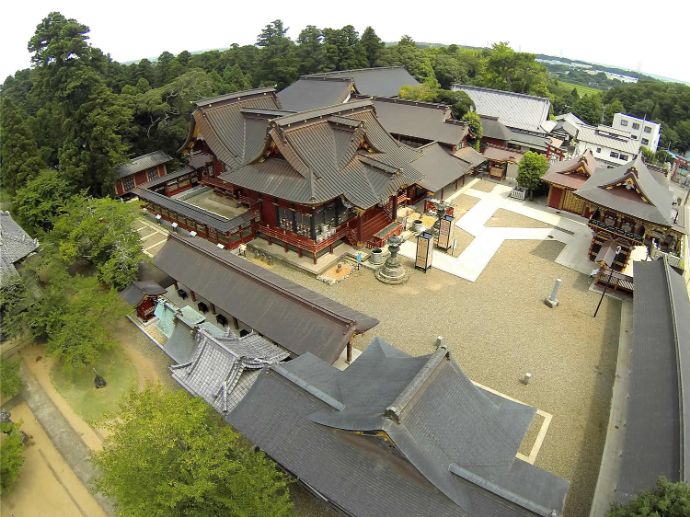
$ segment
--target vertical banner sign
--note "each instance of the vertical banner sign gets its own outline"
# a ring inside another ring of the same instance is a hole
[[[415,268],[421,269],[426,272],[432,265],[433,243],[433,234],[425,231],[420,234],[417,239],[417,248],[415,264]]]
[[[446,250],[450,247],[451,243],[451,238],[453,217],[449,215],[445,215],[440,222],[439,234],[438,239],[437,246],[442,249]]]

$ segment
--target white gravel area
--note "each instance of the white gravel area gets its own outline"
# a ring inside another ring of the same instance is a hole
[[[620,317],[620,302],[606,298],[596,319],[592,315],[598,301],[598,294],[588,291],[588,277],[553,262],[564,245],[554,241],[505,241],[476,283],[470,282],[432,268],[427,274],[414,270],[412,260],[400,257],[411,274],[405,285],[392,286],[379,283],[370,270],[355,271],[346,281],[330,286],[284,264],[275,264],[269,269],[379,319],[381,323],[356,341],[356,347],[365,348],[374,336],[381,336],[412,356],[433,352],[436,335],[443,336],[452,356],[473,380],[553,414],[553,419],[535,464],[572,482],[566,508],[566,516],[587,516],[595,484],[605,437],[616,357]],[[550,293],[555,278],[562,278],[560,305],[553,310],[542,302]],[[526,372],[533,373],[532,381],[526,386],[517,381]]]

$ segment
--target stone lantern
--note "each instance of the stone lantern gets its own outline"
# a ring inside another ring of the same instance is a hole
[[[397,236],[391,236],[388,241],[390,255],[382,266],[376,271],[376,278],[384,283],[391,284],[399,284],[404,282],[408,279],[408,275],[405,269],[400,262],[397,257],[402,240]]]

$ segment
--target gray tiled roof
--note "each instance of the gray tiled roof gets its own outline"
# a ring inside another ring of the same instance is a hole
[[[538,150],[545,151],[549,143],[549,139],[544,135],[538,135],[517,131],[511,131],[511,137],[508,142],[510,143],[523,146]]]
[[[368,208],[394,194],[401,186],[416,183],[422,177],[412,163],[422,153],[396,142],[377,120],[370,100],[362,100],[344,104],[306,111],[273,119],[268,132],[268,145],[275,146],[282,156],[245,160],[238,156],[232,158],[232,163],[244,163],[221,175],[222,179],[236,185],[298,203],[319,204],[342,196],[355,206]],[[212,150],[222,154],[225,150],[218,144],[213,144],[206,138]],[[370,153],[359,149],[364,142],[370,146]],[[384,165],[375,166],[370,160]],[[226,138],[231,139],[231,133],[227,133]]]
[[[254,332],[241,337],[230,330],[222,337],[214,336],[199,326],[196,330],[196,350],[188,362],[170,367],[173,378],[192,394],[200,396],[220,413],[224,414],[233,409],[246,394],[258,376],[258,370],[267,365],[275,364],[289,357],[289,353]]]
[[[374,105],[377,117],[385,129],[393,134],[426,140],[430,142],[434,141],[451,146],[459,146],[468,131],[465,125],[451,120],[450,108],[446,105],[386,98],[374,98]]]
[[[346,78],[350,78],[354,81],[357,91],[361,94],[371,96],[390,97],[394,97],[399,95],[400,88],[404,86],[415,86],[420,84],[403,66],[391,66],[389,67],[381,67],[347,70],[312,74],[304,76],[304,78],[342,77]]]
[[[345,512],[354,515],[561,515],[569,483],[514,457],[534,414],[534,409],[476,388],[442,348],[430,356],[410,357],[377,337],[353,364],[341,372],[308,354],[283,365],[265,369],[243,401],[226,418],[228,422],[280,464]]]
[[[473,168],[485,162],[486,158],[480,153],[470,146],[466,146],[454,152],[453,155],[459,158],[469,164]]]
[[[546,133],[541,124],[548,119],[550,107],[550,101],[545,98],[510,92],[466,85],[453,85],[451,89],[463,91],[471,98],[475,105],[476,111],[479,115],[496,117],[504,124],[510,128]]]
[[[575,193],[579,197],[605,207],[651,222],[666,226],[672,226],[671,215],[672,193],[654,178],[640,157],[638,157],[628,163],[614,168],[599,170],[584,183]],[[626,192],[624,187],[614,187],[619,183],[623,182],[627,179],[632,179],[639,189],[641,194],[650,202],[645,202],[636,195]]]
[[[467,162],[453,155],[436,142],[419,148],[423,152],[422,157],[418,158],[414,163],[415,168],[425,177],[418,182],[420,186],[432,192],[438,191],[471,171],[473,167]]]
[[[480,117],[483,133],[483,137],[491,138],[504,141],[508,141],[512,139],[514,133],[495,117],[480,115]]]
[[[636,155],[639,151],[639,142],[632,139],[626,136],[619,135],[613,132],[613,128],[607,128],[603,126],[596,127],[587,125],[579,125],[577,131],[575,138],[577,141],[589,144],[594,147],[601,146],[606,147],[632,155]]]
[[[354,334],[364,332],[376,325],[378,321],[282,277],[201,239],[185,238],[171,234],[166,243],[153,261],[158,267],[221,310],[235,317],[275,343],[287,349],[295,356],[310,352],[331,364],[335,361]]]
[[[184,176],[195,171],[191,166],[183,166],[183,167],[175,171],[164,176],[154,178],[154,179],[147,182],[139,185],[138,188],[143,189],[151,189]]]
[[[170,161],[173,159],[166,153],[159,150],[143,155],[134,158],[128,162],[118,167],[116,171],[116,177],[120,178],[134,174]]]
[[[635,293],[633,304],[633,328],[629,387],[625,399],[628,408],[616,488],[615,501],[624,503],[642,491],[653,488],[658,476],[663,475],[672,481],[690,481],[690,373],[688,369],[690,352],[690,303],[682,274],[662,260],[634,263]]]
[[[39,244],[37,239],[32,239],[14,220],[9,212],[5,211],[0,211],[0,277],[10,276],[16,274],[15,264],[36,250]]]
[[[224,233],[233,231],[243,225],[248,226],[251,220],[258,216],[254,212],[250,210],[231,219],[219,215],[183,201],[163,195],[153,191],[140,188],[135,188],[132,192],[139,198],[156,204],[169,210],[215,229],[220,232]]]
[[[353,83],[351,79],[347,78],[305,78],[303,77],[280,91],[277,95],[281,107],[285,110],[297,112],[322,107],[334,105],[346,102],[350,95]]]
[[[123,290],[120,295],[126,303],[132,306],[138,305],[147,295],[152,296],[161,295],[165,293],[166,289],[161,286],[157,283],[153,281],[137,281]]]

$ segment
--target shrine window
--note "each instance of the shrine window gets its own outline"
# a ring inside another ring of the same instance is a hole
[[[134,177],[132,176],[127,176],[122,179],[122,184],[124,189],[127,190],[132,190],[134,187]]]
[[[157,178],[158,177],[157,170],[158,169],[153,168],[147,170],[147,180],[150,181],[151,181]]]

